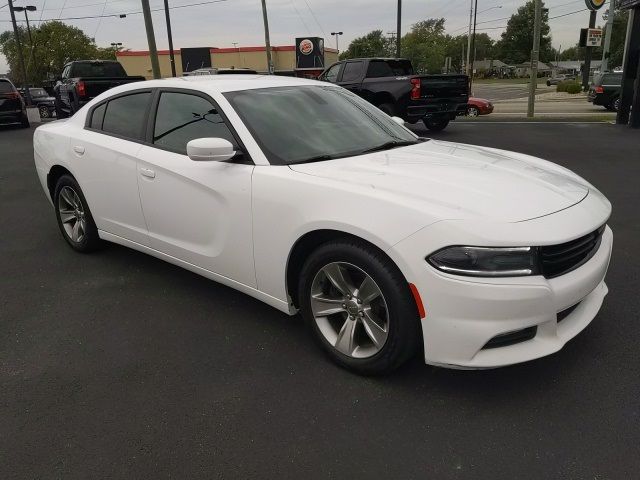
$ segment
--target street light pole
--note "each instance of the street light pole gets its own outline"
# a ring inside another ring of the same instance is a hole
[[[262,7],[263,19],[265,34],[265,44],[267,59],[267,64],[268,74],[271,75],[274,73],[272,58],[268,20],[266,6],[266,1],[262,0]]]
[[[168,40],[169,50],[170,62],[172,77],[176,77],[176,71],[174,53],[170,17],[168,0],[164,0],[164,4],[165,14],[167,29]]]
[[[469,71],[470,66],[471,38],[472,26],[473,20],[474,4],[474,0],[470,0],[469,28],[468,28],[467,51],[465,67],[465,71],[468,76],[470,75],[470,69]]]
[[[13,0],[8,0],[8,5],[9,7],[11,20],[13,27],[18,54],[20,64],[23,74],[23,80],[25,89],[25,93],[27,106],[31,106],[32,104],[31,96],[29,91],[28,84],[27,73],[22,49],[18,30],[16,22],[14,9],[13,4]]]
[[[339,54],[339,44],[338,39],[340,35],[343,35],[343,32],[341,31],[339,32],[331,32],[331,35],[334,36],[335,36],[336,42],[336,52],[337,50]]]

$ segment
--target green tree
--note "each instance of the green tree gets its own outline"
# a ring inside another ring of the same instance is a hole
[[[34,46],[30,45],[26,27],[20,26],[19,31],[23,53],[27,67],[29,82],[33,85],[39,85],[49,77],[60,75],[65,62],[82,59],[115,59],[115,50],[111,48],[106,49],[96,47],[94,40],[90,38],[80,29],[63,23],[59,21],[49,21],[31,29]],[[0,36],[0,51],[6,58],[10,68],[11,76],[21,83],[23,77],[18,56],[18,51],[13,31],[5,31]]]
[[[418,22],[412,26],[411,31],[402,37],[402,56],[411,60],[417,73],[437,73],[441,72],[447,52],[447,45],[450,37],[444,34],[444,18],[430,19]]]
[[[529,0],[526,4],[518,9],[516,13],[512,15],[508,22],[505,30],[501,35],[501,40],[497,43],[497,48],[500,53],[501,60],[508,64],[518,64],[530,60],[533,41],[535,10],[535,4],[533,0]],[[543,10],[542,14],[540,48],[540,61],[545,62],[553,59],[553,50],[551,46],[550,28],[548,22],[548,12]]]
[[[452,67],[453,71],[460,71],[463,64],[462,56],[463,48],[465,53],[464,61],[466,62],[466,52],[468,44],[468,36],[465,34],[453,37],[448,37],[446,51],[446,56],[452,57]],[[476,33],[475,45],[476,61],[488,59],[496,59],[495,47],[495,43],[487,33]]]
[[[395,48],[392,41],[383,35],[382,30],[374,30],[363,36],[352,40],[347,49],[340,54],[340,59],[357,58],[378,57],[382,56],[384,57],[393,56],[392,50]]]

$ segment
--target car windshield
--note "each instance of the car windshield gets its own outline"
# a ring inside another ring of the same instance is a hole
[[[239,115],[272,164],[290,164],[331,159],[362,154],[371,151],[380,150],[417,143],[417,137],[366,101],[346,90],[330,86],[293,86],[249,90],[225,93],[225,96]]]

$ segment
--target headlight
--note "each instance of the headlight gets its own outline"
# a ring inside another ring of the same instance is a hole
[[[462,246],[453,246],[442,249],[427,257],[427,261],[437,269],[447,273],[470,276],[483,277],[504,277],[538,275],[537,249],[532,247],[484,247]]]

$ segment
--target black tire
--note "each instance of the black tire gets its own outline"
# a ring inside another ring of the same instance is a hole
[[[30,128],[30,123],[28,117],[26,113],[25,113],[21,116],[20,123],[22,128]]]
[[[551,82],[548,80],[547,79],[546,84],[547,86],[551,86]]]
[[[467,110],[467,116],[472,117],[476,117],[480,115],[480,112],[478,108],[474,106],[470,106]]]
[[[298,297],[302,316],[313,333],[315,339],[330,358],[340,366],[359,374],[370,375],[378,375],[388,373],[403,364],[417,352],[422,338],[418,310],[406,280],[395,264],[383,254],[365,243],[354,240],[338,240],[321,245],[309,256],[302,269],[299,280]],[[311,305],[311,295],[313,280],[322,268],[334,262],[345,262],[356,267],[373,279],[381,291],[388,313],[388,331],[386,340],[377,353],[366,358],[356,358],[341,353],[327,340],[321,331],[313,315]]]
[[[614,111],[618,112],[617,111],[619,110],[620,102],[620,98],[618,96],[612,103],[613,112]]]
[[[99,237],[97,229],[86,200],[80,187],[75,179],[70,175],[63,175],[57,182],[54,193],[54,207],[59,228],[66,242],[75,250],[82,253],[87,253],[96,250],[102,246],[102,242]],[[76,242],[64,227],[60,209],[61,202],[65,202],[64,197],[61,201],[61,192],[66,188],[71,189],[77,196],[82,209],[85,228],[82,236]]]
[[[56,97],[54,107],[55,105],[55,110],[57,119],[69,118],[67,117],[69,116],[62,108],[62,107],[61,103],[58,98],[57,99]]]
[[[450,121],[448,118],[426,118],[422,120],[425,126],[425,127],[431,131],[438,132],[444,130],[448,125]]]
[[[388,115],[390,116],[394,116],[395,114],[395,109],[393,105],[388,103],[386,103],[379,105],[378,108]]]

